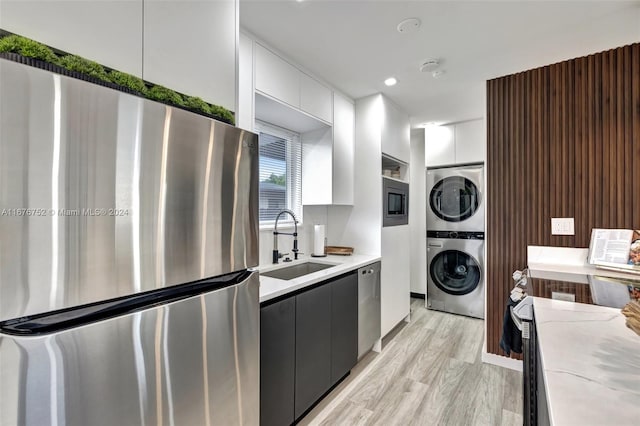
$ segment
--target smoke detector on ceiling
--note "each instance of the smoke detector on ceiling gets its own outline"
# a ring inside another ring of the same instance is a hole
[[[437,59],[431,59],[424,62],[420,65],[419,70],[422,72],[430,72],[435,70],[440,65],[440,61]]]
[[[404,20],[397,25],[397,30],[399,33],[406,34],[413,33],[418,31],[421,25],[420,19],[416,18],[409,18]]]

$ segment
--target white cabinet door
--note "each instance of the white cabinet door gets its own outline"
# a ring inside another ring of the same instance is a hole
[[[304,205],[354,205],[354,183],[355,179],[354,170],[355,146],[355,108],[353,103],[348,99],[334,92],[333,97],[333,128],[326,126],[320,129],[308,132],[301,135],[303,146],[302,181],[302,201]]]
[[[330,89],[304,73],[300,73],[300,109],[331,124],[332,120],[332,94]]]
[[[484,126],[484,121],[481,119],[458,123],[455,127],[455,162],[458,164],[481,162],[485,160],[485,142],[486,140]]]
[[[382,152],[390,156],[408,164],[410,160],[410,127],[409,116],[393,103],[383,97],[383,123],[381,131],[382,143]]]
[[[455,164],[455,125],[448,125],[444,126],[427,127],[425,130],[425,163],[427,167],[430,167]]]
[[[381,273],[381,333],[383,337],[387,334],[406,317],[410,314],[410,257],[407,252],[410,238],[410,229],[408,225],[401,226],[382,227],[381,234],[381,254],[382,258]]]
[[[327,126],[326,127],[301,134],[302,150],[302,205],[328,205],[332,204],[332,188],[333,190],[332,175],[332,134],[331,127]]]
[[[353,205],[354,201],[354,181],[355,177],[354,172],[355,148],[355,108],[353,102],[334,92],[333,100],[333,204]]]
[[[142,76],[142,16],[143,4],[141,0],[107,1],[79,0],[74,1],[50,0],[0,0],[0,28],[33,39],[61,50],[87,58],[112,68],[138,76]]]
[[[179,0],[144,0],[144,79],[192,96],[198,96],[208,102],[220,105],[234,111],[236,110],[236,38],[238,31],[236,24],[236,0],[199,1]],[[112,26],[112,31],[117,32],[117,27]]]
[[[300,108],[300,71],[264,47],[256,43],[255,48],[255,89],[290,105],[296,108]]]

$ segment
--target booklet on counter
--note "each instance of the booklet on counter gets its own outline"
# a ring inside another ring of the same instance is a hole
[[[618,229],[593,229],[590,242],[588,262],[598,267],[609,269],[613,269],[640,274],[640,230]]]

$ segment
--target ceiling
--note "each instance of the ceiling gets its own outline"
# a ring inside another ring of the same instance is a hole
[[[601,0],[597,1],[505,1],[438,1],[364,0],[356,1],[314,0],[296,1],[240,0],[240,26],[292,60],[354,99],[381,92],[393,100],[411,116],[412,128],[427,122],[447,123],[482,117],[485,112],[485,80],[640,41],[640,1]],[[444,74],[438,80],[418,68],[426,59],[439,58]],[[423,22],[418,32],[401,34],[395,29],[401,20],[418,17]],[[382,83],[390,75],[400,80],[396,86],[387,87]]]

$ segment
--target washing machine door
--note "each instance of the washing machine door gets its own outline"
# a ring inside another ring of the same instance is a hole
[[[453,250],[444,250],[436,255],[433,259],[430,265],[430,275],[435,285],[441,290],[448,294],[460,296],[470,293],[476,289],[480,282],[481,278],[481,270],[477,261],[471,256],[463,251]]]
[[[467,219],[474,215],[478,209],[480,202],[480,192],[477,186],[469,179],[463,176],[448,176],[438,181],[433,187],[430,193],[429,200],[430,207],[434,214],[443,220],[450,222],[459,222]]]

